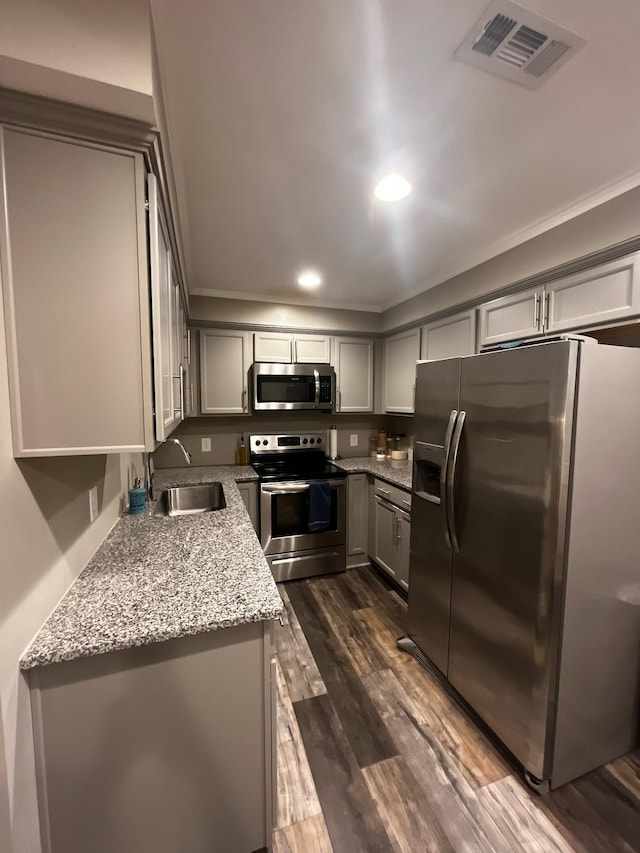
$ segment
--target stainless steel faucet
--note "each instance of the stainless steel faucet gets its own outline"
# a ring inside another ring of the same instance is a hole
[[[150,452],[146,454],[146,469],[147,491],[149,500],[153,500],[153,484],[154,468],[152,460],[152,453]],[[160,443],[172,443],[179,447],[183,454],[185,460],[188,465],[190,465],[192,460],[191,454],[186,449],[182,443],[178,438],[169,438]]]
[[[181,450],[184,456],[186,463],[190,465],[192,458],[190,453],[186,449],[182,443],[178,438],[170,438],[161,443],[172,443],[178,446]]]

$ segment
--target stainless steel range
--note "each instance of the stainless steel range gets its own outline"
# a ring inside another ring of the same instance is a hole
[[[325,454],[325,435],[321,433],[304,434],[250,435],[250,462],[259,476],[260,496],[260,535],[262,547],[276,581],[280,581],[342,571],[346,569],[346,473],[328,461]]]

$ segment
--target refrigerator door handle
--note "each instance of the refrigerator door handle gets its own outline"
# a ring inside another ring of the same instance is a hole
[[[458,410],[454,409],[451,411],[445,437],[443,460],[440,476],[440,502],[443,509],[444,534],[447,547],[451,550],[452,546],[450,531],[450,525],[446,500],[446,490],[447,474],[449,466],[449,459],[454,428],[458,414]]]
[[[466,411],[460,411],[457,420],[451,441],[451,451],[446,473],[446,494],[447,514],[449,526],[449,531],[453,549],[456,554],[460,552],[455,520],[455,491],[458,455],[462,432],[466,416]]]

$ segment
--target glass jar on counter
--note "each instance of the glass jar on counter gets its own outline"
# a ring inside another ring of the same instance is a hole
[[[368,456],[374,458],[375,458],[377,453],[377,435],[370,435],[368,441]]]

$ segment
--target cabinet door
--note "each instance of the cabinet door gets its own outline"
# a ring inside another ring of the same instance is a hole
[[[411,519],[410,515],[402,510],[398,510],[396,515],[397,549],[397,564],[396,579],[405,590],[408,590],[409,582],[410,545]]]
[[[309,335],[295,335],[294,340],[294,352],[293,361],[297,363],[331,363],[331,336]]]
[[[375,515],[374,560],[394,578],[396,574],[396,555],[397,551],[396,538],[396,512],[393,506],[375,496]]]
[[[258,495],[256,483],[252,482],[246,483],[238,483],[237,485],[253,526],[257,533],[259,533],[258,508]]]
[[[508,341],[540,335],[542,331],[542,311],[543,289],[539,288],[498,299],[481,306],[479,310],[479,346],[482,347]]]
[[[334,359],[336,375],[337,395],[336,412],[373,412],[373,378],[374,350],[373,341],[365,339],[353,338],[336,338],[334,344]]]
[[[421,332],[421,359],[430,360],[470,355],[476,353],[476,313],[474,309],[464,313],[442,319],[423,326]]]
[[[259,333],[254,333],[254,360],[258,362],[281,363],[292,363],[292,350],[293,338],[292,334],[261,332]]]
[[[155,432],[157,441],[165,440],[180,422],[178,355],[180,351],[177,339],[177,301],[179,294],[173,268],[171,251],[165,217],[159,203],[156,177],[150,173],[147,178],[149,199],[149,235],[151,286],[154,381]]]
[[[389,338],[385,340],[384,407],[385,412],[413,413],[415,405],[415,387],[416,363],[420,356],[420,329],[413,329]]]
[[[0,129],[0,258],[6,334],[14,455],[19,457],[140,452],[152,438],[144,406],[151,401],[146,230],[144,204],[144,167],[141,155],[60,137],[44,136],[32,131],[4,127]]]
[[[545,331],[551,333],[578,329],[630,318],[640,314],[640,252],[632,255],[559,280],[546,285]]]
[[[367,547],[367,501],[368,487],[366,474],[351,474],[348,478],[348,510],[347,533],[347,556],[365,555]]]
[[[248,412],[247,372],[249,365],[249,334],[244,332],[200,330],[200,383],[201,413],[206,414],[242,414]]]

